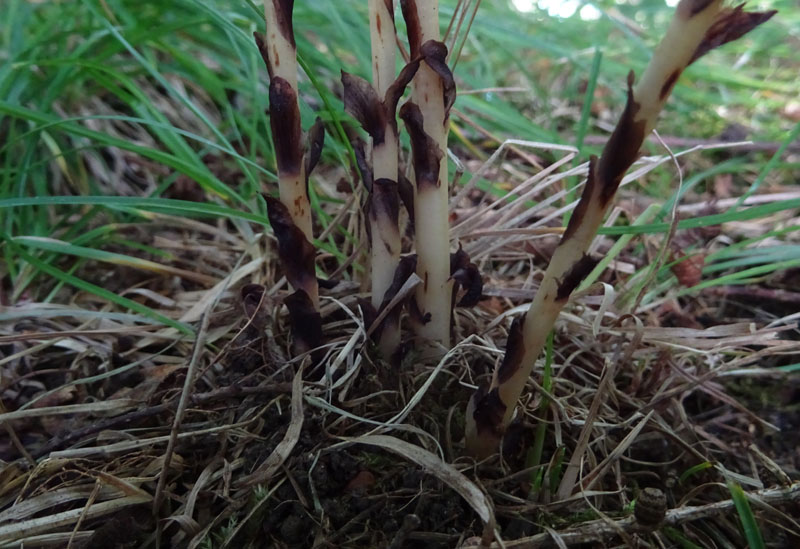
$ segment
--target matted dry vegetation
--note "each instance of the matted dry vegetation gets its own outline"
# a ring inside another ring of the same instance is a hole
[[[3,303],[0,330],[0,467],[0,547],[477,547],[619,546],[745,546],[749,541],[734,500],[743,488],[768,547],[800,545],[800,380],[779,368],[797,362],[800,272],[794,267],[748,285],[696,287],[702,263],[686,260],[673,268],[680,284],[662,292],[652,264],[667,264],[689,248],[704,250],[704,257],[765,232],[800,225],[796,208],[754,220],[735,219],[713,227],[677,230],[677,220],[727,209],[721,181],[718,199],[690,190],[671,212],[669,231],[625,238],[598,237],[592,251],[609,259],[575,293],[555,326],[551,357],[539,361],[498,455],[479,462],[464,456],[465,404],[502,358],[512,319],[525,311],[561,235],[568,179],[586,175],[588,164],[576,164],[574,147],[516,140],[483,149],[487,162],[456,144],[451,151],[472,175],[450,198],[451,232],[485,275],[483,296],[475,309],[455,309],[453,348],[440,359],[422,357],[406,342],[398,362],[380,360],[357,300],[367,298],[350,267],[363,259],[365,249],[337,228],[355,233],[364,218],[344,184],[352,175],[336,163],[320,164],[314,182],[332,200],[319,207],[332,221],[316,240],[333,241],[345,260],[324,253],[316,262],[334,283],[319,288],[325,345],[293,358],[289,316],[281,302],[289,292],[272,232],[244,221],[193,219],[147,211],[145,220],[117,228],[122,236],[170,255],[145,254],[132,266],[108,255],[77,267],[74,276],[149,307],[166,318],[195,327],[194,337],[162,324],[148,325],[93,293],[53,284]],[[605,224],[652,220],[652,201],[627,185],[663,165],[677,173],[702,170],[710,155],[738,154],[749,146],[726,143],[641,158],[621,184],[620,200]],[[167,169],[134,153],[107,148],[122,178],[100,163],[86,163],[90,175],[122,196],[138,196],[146,182],[163,178]],[[766,205],[800,197],[796,188],[769,182],[745,204]],[[92,129],[146,143],[153,137],[133,126],[95,118]],[[142,78],[141,87],[174,120],[192,118],[157,86]],[[211,153],[203,161],[221,179],[232,182],[245,177],[231,160]],[[171,188],[177,198],[206,198],[204,190],[185,177]],[[502,182],[509,194],[501,199],[481,188],[481,178]],[[800,246],[796,232],[785,232],[761,243]],[[86,106],[94,114],[115,114],[114,107],[95,97]],[[413,277],[398,297],[413,293]]]

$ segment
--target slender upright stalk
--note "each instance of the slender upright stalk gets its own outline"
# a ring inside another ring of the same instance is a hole
[[[398,141],[396,123],[389,124],[387,116],[387,125],[382,142],[372,142],[373,187],[370,199],[372,305],[377,310],[381,305],[385,295],[391,284],[400,259],[401,239],[399,227],[397,187],[398,173]],[[379,97],[383,98],[395,79],[395,46],[394,0],[368,0],[372,58],[372,84]],[[379,344],[384,356],[390,356],[400,342],[399,315],[391,315],[383,325]],[[395,113],[391,112],[389,116],[394,122]]]
[[[291,219],[291,223],[301,232],[308,244],[313,241],[311,212],[307,189],[307,167],[304,161],[304,147],[298,99],[296,45],[292,26],[293,0],[265,0],[266,37],[263,43],[257,35],[256,40],[269,72],[270,120],[276,155],[280,201]],[[318,285],[313,271],[300,279],[288,280],[295,289],[305,291],[315,308],[318,309]],[[292,253],[292,245],[279,245],[279,251],[282,247],[286,253]],[[290,258],[281,257],[283,263]],[[282,219],[283,224],[289,220]]]
[[[313,242],[311,211],[308,196],[308,176],[320,158],[324,136],[324,128],[319,118],[309,131],[307,147],[303,134],[298,100],[299,96],[297,81],[298,67],[292,21],[294,0],[265,0],[266,35],[264,39],[255,33],[255,40],[269,73],[270,124],[276,159],[280,200],[267,197],[267,207],[269,220],[278,241],[278,254],[287,279],[295,291],[283,301],[289,311],[295,350],[297,354],[317,348],[322,343],[322,325],[319,310],[318,284],[315,271],[315,250]]]
[[[411,133],[415,181],[416,185],[414,202],[417,261],[417,273],[423,281],[416,293],[416,312],[411,316],[417,335],[450,347],[451,302],[452,284],[449,266],[449,244],[447,144],[449,110],[455,98],[455,85],[451,73],[446,64],[446,47],[440,42],[438,0],[401,0],[402,11],[407,24],[411,59],[424,59],[413,81],[413,103],[406,103],[400,113]]]
[[[643,141],[655,125],[657,117],[681,73],[688,65],[713,48],[740,37],[771,17],[776,12],[746,13],[741,8],[724,9],[722,0],[681,0],[670,26],[636,88],[632,71],[628,77],[628,97],[625,109],[599,160],[591,158],[587,181],[580,201],[554,254],[535,297],[525,317],[516,319],[512,325],[503,362],[494,372],[490,386],[479,389],[470,401],[467,414],[466,439],[468,452],[484,457],[496,450],[502,434],[512,417],[516,403],[554,323],[573,291],[596,263],[586,252],[597,231],[623,177],[636,158]]]
[[[364,182],[369,191],[368,215],[371,238],[372,307],[376,312],[393,297],[387,293],[392,288],[400,260],[401,240],[399,225],[398,144],[397,105],[407,86],[419,68],[420,60],[411,61],[394,78],[394,25],[391,0],[370,0],[370,15],[373,44],[373,85],[357,76],[342,72],[343,95],[345,110],[358,121],[370,137],[371,153],[369,162],[365,153],[357,155]],[[380,347],[386,358],[392,354],[399,343],[399,308],[385,316],[380,329]]]

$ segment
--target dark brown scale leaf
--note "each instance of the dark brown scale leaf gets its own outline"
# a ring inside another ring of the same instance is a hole
[[[646,120],[634,121],[640,106],[634,99],[633,91],[634,75],[632,71],[628,75],[627,83],[628,89],[626,106],[611,136],[605,146],[596,167],[596,179],[600,186],[599,190],[600,206],[604,209],[612,199],[624,175],[636,159],[645,137]]]
[[[409,223],[410,229],[413,234],[414,222],[414,191],[413,186],[410,180],[400,173],[398,183],[398,192],[401,200],[409,216]]]
[[[269,88],[270,108],[270,125],[272,133],[279,174],[299,174],[302,160],[302,132],[300,114],[295,91],[286,79],[276,76],[271,79]]]
[[[744,12],[744,3],[732,8],[722,10],[706,33],[702,41],[694,53],[690,64],[713,49],[732,41],[736,40],[771,18],[776,14],[778,10],[773,10],[762,12]]]
[[[300,289],[307,288],[316,283],[315,268],[314,262],[315,252],[314,246],[308,241],[303,233],[293,222],[287,208],[280,200],[266,196],[268,217],[278,242],[278,254],[287,279],[294,289]]]
[[[472,307],[478,304],[482,295],[483,285],[482,277],[477,267],[478,266],[471,262],[467,268],[458,270],[452,274],[452,278],[457,282],[460,287],[466,290],[466,291],[456,305],[459,307]]]
[[[384,310],[394,298],[411,275],[415,272],[416,266],[416,255],[412,254],[401,258],[401,259],[395,271],[391,285],[387,289],[382,298],[381,304],[376,312],[376,316]],[[398,304],[392,310],[387,313],[380,325],[372,334],[373,341],[380,341],[381,332],[388,327],[395,328],[399,326],[399,321],[402,310],[402,304]],[[367,324],[369,327],[374,321],[374,317]],[[413,295],[409,297],[408,301],[413,301]],[[366,320],[367,310],[363,308]]]
[[[373,185],[373,172],[371,166],[366,157],[366,143],[361,139],[357,138],[352,141],[357,166],[360,173],[362,182],[367,191],[371,193]]]
[[[373,325],[378,316],[378,311],[372,306],[371,302],[359,296],[356,301],[361,310],[364,321],[364,325],[368,328]],[[381,328],[379,326],[373,333],[373,337],[376,341],[379,340]]]
[[[319,116],[307,133],[307,148],[305,160],[305,168],[306,182],[321,158],[322,151],[324,146],[325,130],[324,124]]]
[[[344,88],[343,97],[345,111],[358,121],[366,132],[372,137],[374,146],[382,144],[385,140],[385,134],[387,123],[386,111],[382,102],[372,85],[363,78],[341,71],[341,80]]]
[[[243,309],[246,317],[253,318],[258,310],[265,292],[265,286],[258,284],[246,284],[240,291]]]
[[[525,351],[524,337],[523,330],[525,322],[525,316],[518,316],[513,320],[510,328],[506,346],[506,351],[501,364],[497,371],[497,379],[499,384],[502,384],[509,380],[520,368]]]
[[[324,279],[318,277],[317,280],[318,287],[323,289],[330,290],[334,289],[342,280],[336,279]]]
[[[680,76],[682,72],[681,70],[676,70],[671,73],[667,79],[663,84],[659,93],[659,101],[665,101]]]
[[[419,56],[419,52],[421,45],[421,39],[422,35],[421,28],[416,0],[400,0],[402,14],[407,26],[407,33],[409,42],[410,58],[415,59]]]
[[[562,301],[566,300],[583,280],[594,268],[597,264],[599,260],[592,257],[588,254],[584,254],[567,272],[559,283],[556,297],[556,301]]]
[[[450,253],[450,270],[451,274],[460,268],[464,268],[468,266],[470,262],[470,259],[468,253],[464,251],[462,246],[460,244],[458,250],[454,253]]]
[[[277,19],[276,23],[279,31],[290,44],[296,49],[296,45],[293,30],[293,23],[292,19],[293,15],[293,8],[294,0],[272,0],[275,10]]]
[[[264,63],[267,69],[270,80],[272,79],[273,75],[273,70],[269,59],[267,47],[263,37],[260,33],[254,31],[253,35],[258,49]]]
[[[410,137],[412,152],[412,159],[416,180],[418,190],[439,186],[439,166],[443,153],[434,139],[424,131],[422,114],[418,106],[412,102],[406,102],[400,110],[400,116],[405,123]]]
[[[318,348],[323,341],[322,323],[320,313],[315,310],[313,303],[307,293],[302,288],[284,298],[284,303],[288,308],[295,353],[300,354]]]
[[[371,194],[369,198],[370,202],[370,219],[375,219],[376,221],[381,218],[389,220],[392,226],[397,227],[399,222],[399,204],[398,187],[396,182],[387,178],[380,178],[374,181]]]
[[[387,89],[384,98],[384,103],[386,115],[389,123],[395,132],[397,132],[396,112],[398,103],[406,88],[413,78],[419,67],[419,59],[412,61],[405,65],[396,79]]]
[[[432,316],[430,312],[423,313],[420,308],[415,296],[411,296],[408,302],[408,307],[409,315],[412,321],[417,324],[422,325],[429,323],[431,320]]]
[[[443,90],[443,100],[445,115],[445,124],[449,116],[449,112],[455,101],[456,97],[456,84],[452,73],[446,62],[448,50],[445,44],[439,41],[429,40],[422,45],[420,52],[421,56],[428,65],[441,79]]]
[[[417,258],[416,254],[411,254],[402,257],[395,271],[392,282],[382,298],[381,305],[378,311],[382,311],[394,298],[408,279],[416,270]]]
[[[502,435],[502,428],[503,417],[506,410],[506,406],[499,397],[498,388],[488,391],[487,386],[483,385],[472,395],[473,418],[480,438],[487,437],[499,439]]]
[[[659,488],[648,487],[643,490],[637,499],[634,509],[634,515],[638,523],[644,526],[653,528],[659,525],[664,519],[668,508],[667,499],[664,493]]]
[[[477,304],[480,300],[483,287],[482,278],[476,264],[470,262],[469,256],[460,245],[458,251],[452,254],[450,260],[450,267],[451,277],[455,282],[455,287],[453,293],[454,299],[460,287],[467,290],[456,305],[460,307],[471,307]]]
[[[587,179],[580,199],[572,214],[567,227],[560,240],[559,245],[569,240],[581,224],[592,202],[596,183],[595,168],[597,161],[597,157],[593,155],[590,158],[589,163]]]

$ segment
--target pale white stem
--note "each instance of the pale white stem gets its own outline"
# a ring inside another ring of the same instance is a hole
[[[399,261],[401,249],[399,226],[393,221],[384,216],[379,216],[376,223],[372,228],[371,256],[372,272],[372,303],[376,308],[380,306],[387,290],[391,284]],[[397,181],[397,139],[393,132],[389,130],[386,134],[384,144],[373,149],[373,162],[375,179],[385,178]]]
[[[283,32],[280,23],[287,16],[291,19],[291,13],[285,15],[279,7],[280,2],[276,0],[265,0],[266,38],[267,50],[272,73],[270,77],[279,77],[285,79],[290,85],[299,99],[298,82],[298,65],[296,57],[296,48],[291,33]],[[301,161],[299,170],[291,173],[278,173],[279,193],[281,202],[287,207],[294,223],[303,233],[309,242],[313,241],[311,210],[306,189],[305,166]],[[312,299],[316,305],[318,300],[317,296],[313,294]]]
[[[415,325],[416,333],[425,338],[439,343],[448,348],[450,344],[451,302],[452,284],[449,280],[449,257],[450,253],[448,207],[449,190],[447,156],[447,142],[448,128],[446,124],[442,79],[423,61],[413,81],[413,97],[423,114],[423,129],[439,146],[442,153],[436,187],[427,186],[417,190],[414,203],[417,259],[417,274],[424,282],[418,287],[416,298],[422,314],[430,314],[430,322]],[[438,0],[417,0],[422,44],[430,40],[440,41]]]
[[[393,13],[394,0],[368,0],[372,59],[372,84],[381,100],[385,97],[387,90],[395,80],[396,37]],[[373,219],[371,240],[371,258],[372,304],[377,310],[383,301],[384,297],[392,282],[400,260],[401,244],[401,237],[397,219],[392,219],[385,215],[380,215]],[[376,145],[372,144],[372,155],[373,179],[377,180],[385,178],[396,182],[398,178],[398,142],[394,124],[387,124],[383,143]],[[399,323],[394,319],[385,323],[381,333],[379,346],[385,356],[391,355],[397,347],[400,341]],[[387,113],[394,119],[395,113]]]

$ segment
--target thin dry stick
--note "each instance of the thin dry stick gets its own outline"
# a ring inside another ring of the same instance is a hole
[[[153,500],[153,515],[158,517],[160,506],[163,500],[164,491],[171,461],[177,441],[178,435],[182,421],[189,403],[197,369],[200,359],[205,347],[205,343],[212,307],[203,314],[194,344],[192,355],[187,368],[186,375],[180,398],[171,429],[161,471]]]
[[[449,111],[455,99],[455,83],[446,62],[447,48],[440,40],[438,0],[401,0],[402,11],[407,24],[411,59],[423,59],[413,82],[413,102],[405,103],[400,114],[407,126],[411,137],[415,184],[414,209],[418,276],[424,281],[418,288],[415,303],[417,309],[411,318],[417,335],[449,348],[450,342],[451,295],[453,285],[450,280],[448,200],[449,193],[447,160],[446,156]]]
[[[656,50],[641,80],[635,88],[633,72],[628,75],[628,97],[625,109],[599,160],[592,157],[584,192],[546,271],[544,277],[526,316],[515,319],[509,332],[506,355],[500,366],[494,371],[490,386],[479,389],[470,401],[467,414],[466,439],[468,450],[475,455],[486,456],[496,450],[536,360],[539,356],[547,336],[573,291],[594,267],[597,262],[586,253],[597,231],[623,177],[636,158],[644,139],[654,127],[657,117],[679,76],[687,66],[712,49],[740,37],[771,17],[776,12],[754,13],[743,12],[742,5],[732,9],[723,9],[722,0],[682,0],[663,40]]]

